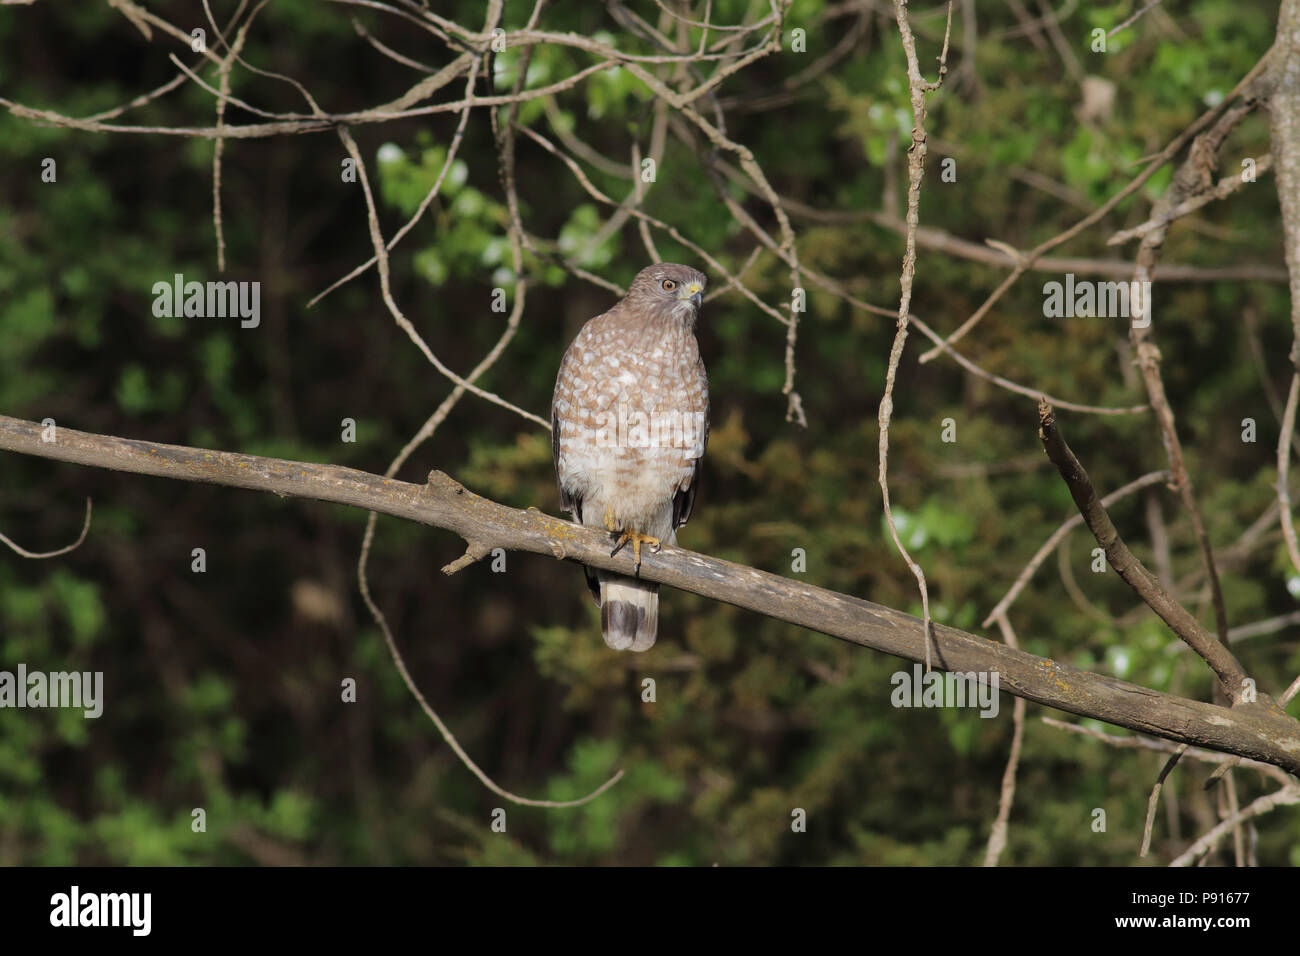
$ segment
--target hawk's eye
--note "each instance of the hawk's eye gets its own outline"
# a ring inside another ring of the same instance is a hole
[[[664,279],[662,283],[662,287],[664,291],[671,292],[675,289],[677,284],[674,280],[668,279]]]

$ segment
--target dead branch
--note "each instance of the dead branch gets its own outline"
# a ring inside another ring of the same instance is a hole
[[[1112,522],[1094,489],[1088,474],[1075,456],[1058,429],[1051,407],[1044,401],[1040,406],[1040,438],[1049,457],[1065,481],[1085,523],[1105,552],[1107,563],[1173,631],[1205,660],[1218,676],[1231,700],[1239,700],[1246,677],[1244,670],[1230,650],[1166,592],[1157,579],[1129,550]]]
[[[60,426],[56,442],[41,441],[42,425],[0,415],[0,450],[113,470],[248,489],[357,507],[451,531],[465,540],[473,554],[499,547],[549,556],[632,575],[634,558],[625,552],[611,558],[606,535],[533,510],[518,510],[481,498],[442,472],[432,472],[426,485],[417,485],[339,466],[292,461],[89,434]],[[962,630],[935,624],[931,632],[936,666],[952,672],[998,673],[1001,688],[1025,700],[1169,740],[1259,760],[1300,776],[1300,725],[1261,693],[1260,702],[1227,708],[1170,695],[1020,651]],[[925,660],[924,622],[901,611],[741,565],[677,548],[665,547],[658,553],[642,554],[641,577],[912,661]]]

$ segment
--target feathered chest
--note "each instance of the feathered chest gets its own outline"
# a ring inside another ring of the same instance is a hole
[[[694,334],[680,322],[670,320],[634,327],[618,321],[601,321],[604,316],[587,323],[566,353],[557,382],[552,412],[567,434],[560,434],[562,448],[570,437],[578,444],[609,448],[679,448],[689,457],[703,431],[708,407],[707,379]]]

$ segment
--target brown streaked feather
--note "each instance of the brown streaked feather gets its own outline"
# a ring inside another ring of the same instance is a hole
[[[574,514],[576,520],[581,524],[581,502],[572,496],[565,490],[560,475],[559,461],[560,447],[560,425],[553,401],[552,409],[551,424],[553,463],[560,500],[561,509],[569,511]]]
[[[700,458],[696,459],[688,486],[674,494],[672,523],[674,529],[682,527],[689,519],[693,510],[701,478],[703,457],[707,448],[710,425],[710,405],[706,390],[704,408],[704,437]],[[700,369],[703,374],[703,363],[701,358]]]
[[[552,431],[553,467],[555,471],[561,507],[562,510],[570,511],[577,523],[582,524],[582,499],[575,495],[571,495],[566,491],[560,478],[559,463],[560,439],[560,426],[553,402],[551,423]],[[584,565],[583,570],[587,585],[597,605],[601,604],[599,581],[595,573]]]

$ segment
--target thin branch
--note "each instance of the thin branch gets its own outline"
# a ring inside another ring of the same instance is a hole
[[[1291,441],[1295,428],[1297,404],[1300,399],[1300,372],[1293,374],[1278,441],[1277,462],[1277,490],[1282,528],[1288,555],[1296,572],[1300,574],[1300,552],[1293,520],[1288,484]]]
[[[1123,749],[1137,749],[1169,754],[1182,750],[1185,758],[1218,765],[1233,762],[1271,777],[1284,785],[1293,781],[1290,776],[1275,766],[1257,761],[1242,760],[1238,757],[1142,736],[1123,736],[1111,734],[1088,726],[1059,720],[1048,716],[1039,719],[1045,724],[1095,739],[1112,746]]]
[[[1225,646],[1228,639],[1228,618],[1213,550],[1185,462],[1172,408],[1168,400],[1160,369],[1161,353],[1153,340],[1154,326],[1151,304],[1149,300],[1142,306],[1146,322],[1129,322],[1129,337],[1157,424],[1173,477],[1173,483],[1187,510],[1206,571],[1218,642]],[[1170,186],[1154,204],[1152,219],[1158,224],[1142,236],[1136,255],[1134,280],[1136,289],[1150,288],[1152,272],[1165,238],[1172,213],[1183,200],[1206,190],[1211,186],[1218,153],[1225,139],[1254,108],[1255,101],[1248,96],[1220,116],[1208,130],[1193,140],[1187,157],[1175,172]],[[1236,690],[1230,689],[1231,699],[1236,700]]]
[[[1027,254],[1016,250],[1006,251],[1001,243],[995,246],[973,242],[934,227],[919,226],[916,233],[917,243],[920,247],[946,253],[967,260],[998,267],[1013,267],[1027,258]],[[1168,282],[1265,281],[1286,283],[1286,269],[1256,264],[1229,265],[1218,267],[1162,264],[1153,271],[1153,277]],[[1129,279],[1132,274],[1132,262],[1118,258],[1059,257],[1042,256],[1027,264],[1028,270],[1058,274],[1069,272]],[[906,233],[906,223],[885,213],[872,210],[823,210],[784,196],[781,200],[792,215],[830,224],[869,222],[901,235]],[[732,180],[747,185],[741,177],[733,175]]]
[[[461,144],[470,113],[475,101],[473,88],[477,78],[479,59],[474,59],[470,66],[464,99],[465,105],[461,112],[460,117],[441,169],[435,181],[415,211],[408,220],[393,236],[385,246],[390,253],[401,240],[418,222],[440,192],[445,179],[454,162]],[[373,254],[368,260],[355,268],[308,301],[305,308],[310,308],[332,292],[367,270],[378,260]]]
[[[1233,643],[1250,638],[1272,634],[1286,627],[1296,624],[1300,624],[1300,610],[1286,614],[1230,628],[1229,639]],[[1171,645],[1176,648],[1181,649],[1182,645]]]
[[[1168,145],[1151,159],[1145,169],[1101,206],[1066,230],[1043,242],[1025,254],[1014,270],[990,295],[981,306],[946,339],[950,345],[961,339],[984,318],[1006,291],[1044,254],[1068,241],[1098,222],[1121,202],[1144,184],[1188,142],[1215,119],[1237,95],[1248,88],[1264,72],[1270,56],[1266,53],[1220,104],[1209,109],[1171,141]],[[919,361],[925,363],[938,356],[941,350],[934,348],[921,355]]]
[[[1148,799],[1147,813],[1144,824],[1143,836],[1139,851],[1139,856],[1144,858],[1148,855],[1154,824],[1154,820],[1159,804],[1159,799],[1165,781],[1179,762],[1181,758],[1189,749],[1187,745],[1183,744],[1176,748],[1162,767],[1153,786]]]
[[[1221,681],[1231,700],[1239,701],[1246,676],[1244,670],[1231,651],[1167,593],[1157,580],[1128,549],[1098,498],[1086,471],[1075,456],[1059,431],[1051,407],[1044,402],[1040,404],[1040,437],[1048,456],[1061,474],[1087,526],[1105,552],[1107,563],[1170,628],[1206,661]]]
[[[368,564],[377,524],[377,513],[370,512],[357,565],[358,584],[364,603],[382,633],[387,647],[401,676],[414,697],[459,759],[489,790],[516,804],[554,808],[578,806],[594,799],[623,777],[622,769],[595,791],[576,801],[542,801],[522,797],[501,787],[488,777],[468,755],[449,728],[426,700],[411,676],[386,618],[371,593],[368,575]],[[493,366],[517,331],[525,307],[527,282],[523,277],[518,237],[512,232],[512,252],[516,278],[514,304],[505,329],[496,344],[465,380],[469,383],[474,382]],[[385,472],[385,478],[392,478],[415,450],[432,435],[466,393],[467,386],[458,384],[413,437],[400,451]],[[442,172],[421,207],[420,213],[437,193],[453,157],[470,110],[466,107]],[[465,98],[471,101],[478,65],[477,58],[471,68]],[[489,27],[500,17],[500,3],[494,3],[489,10]],[[465,557],[475,559],[486,555],[471,547]],[[399,233],[389,245],[390,250],[403,233]]]
[[[1290,305],[1293,335],[1291,359],[1296,371],[1300,373],[1300,0],[1282,0],[1279,10],[1276,37],[1271,57],[1272,63],[1261,85],[1267,90],[1264,102],[1269,115],[1271,151],[1277,165],[1275,179],[1281,212],[1285,259],[1290,276]]]
[[[987,845],[984,866],[989,867],[996,866],[1000,857],[1006,846],[1009,818],[1014,799],[1017,772],[1024,732],[1026,707],[1024,699],[1016,697],[1013,708],[1013,734],[1010,752],[1002,780],[998,814],[992,827]],[[1014,631],[1005,614],[999,614],[998,623],[1006,644],[1013,649],[1018,649],[1018,642]]]
[[[269,0],[263,0],[253,10],[238,32],[234,44],[230,46],[218,69],[219,88],[215,106],[216,125],[218,129],[224,126],[226,104],[230,94],[230,71],[246,41],[249,28]],[[222,159],[226,140],[219,136],[214,143],[212,166],[213,223],[217,249],[217,272],[225,272],[225,242],[221,203]],[[216,36],[223,37],[214,20],[208,1],[204,0],[204,9]],[[246,4],[241,2],[227,29],[237,22]],[[182,72],[189,74],[190,70],[182,65]]]
[[[926,111],[925,94],[939,87],[946,72],[946,59],[951,21],[951,2],[948,9],[948,23],[940,63],[939,79],[931,85],[921,75],[914,40],[908,20],[906,0],[894,0],[894,10],[906,59],[913,119],[912,144],[908,151],[909,186],[908,191],[907,230],[900,282],[901,289],[895,337],[890,350],[883,394],[878,409],[878,481],[881,488],[884,514],[895,546],[916,578],[921,595],[925,630],[927,635],[925,665],[928,671],[931,665],[929,634],[932,627],[927,582],[923,571],[902,542],[892,512],[888,482],[889,429],[893,408],[893,391],[908,332],[909,312],[916,258],[916,230],[919,219],[919,200],[927,146],[925,126]]]
[[[1191,865],[1199,857],[1213,849],[1222,837],[1241,823],[1262,815],[1280,806],[1300,804],[1300,787],[1293,784],[1257,799],[1244,809],[1222,821],[1194,843],[1186,851],[1171,862],[1170,867],[1183,867]]]
[[[1117,232],[1107,240],[1107,245],[1118,245],[1135,238],[1140,238],[1155,229],[1166,227],[1174,221],[1216,200],[1223,199],[1239,190],[1246,182],[1238,172],[1222,178],[1214,188],[1206,190],[1184,200],[1159,216],[1150,219],[1138,226]],[[1256,166],[1256,175],[1264,174],[1272,168],[1272,154],[1263,157]]]
[[[566,808],[580,806],[595,799],[619,781],[625,772],[620,769],[608,780],[595,790],[583,797],[572,801],[550,801],[521,797],[499,786],[477,765],[460,744],[454,734],[428,702],[411,675],[399,650],[385,616],[372,597],[366,576],[366,560],[369,554],[367,549],[362,552],[358,567],[358,575],[364,602],[382,632],[387,648],[404,683],[425,714],[435,725],[444,740],[460,760],[488,790],[509,801],[521,805],[548,808]],[[373,524],[367,527],[366,546],[370,543]],[[372,512],[371,523],[375,519]]]
[[[370,235],[377,262],[383,301],[396,322],[433,366],[447,378],[478,396],[507,409],[550,430],[550,423],[543,418],[465,380],[442,363],[396,304],[391,292],[388,254],[378,222],[376,206],[363,159],[348,129],[341,126],[337,131],[355,165],[365,198]]]
[[[1007,593],[989,613],[982,626],[987,627],[1007,611],[1048,556],[1071,531],[1083,524],[1083,514],[1074,514],[1052,533],[1023,569]],[[1101,503],[1105,508],[1139,490],[1169,480],[1170,474],[1166,471],[1150,472],[1101,498]]]
[[[371,35],[354,16],[351,21],[356,33],[380,53],[396,62],[425,74],[431,74],[436,71],[422,63],[395,51]]]
[[[713,271],[721,275],[732,286],[757,307],[784,325],[789,325],[789,320],[776,309],[761,299],[705,249],[685,236],[675,227],[636,208],[628,207],[629,214],[634,218],[644,221],[667,234],[700,257]],[[568,168],[586,192],[601,203],[619,209],[621,205],[596,187],[572,158],[563,153],[546,137],[526,126],[518,125],[516,131],[525,135],[561,160]]]
[[[1106,611],[1093,604],[1080,587],[1073,573],[1068,541],[1057,550],[1058,575],[1068,595],[1077,608],[1088,617],[1108,627],[1115,627],[1114,618]]]
[[[70,545],[48,552],[33,552],[23,548],[1,532],[0,541],[22,557],[30,559],[46,559],[61,556],[74,550],[83,543],[87,535],[91,524],[92,506],[91,497],[86,498],[86,511],[83,527],[77,539]]]
[[[1130,26],[1152,9],[1164,1],[1162,0],[1153,0],[1129,17],[1106,34],[1107,40]]]

